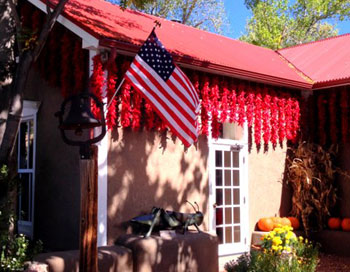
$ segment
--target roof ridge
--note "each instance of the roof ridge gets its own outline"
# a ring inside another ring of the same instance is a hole
[[[295,45],[293,46],[288,47],[277,50],[277,52],[278,52],[294,48],[299,47],[306,46],[312,44],[325,42],[329,40],[345,37],[343,36],[350,36],[350,33],[346,33],[339,35],[330,37],[323,39],[309,42]]]

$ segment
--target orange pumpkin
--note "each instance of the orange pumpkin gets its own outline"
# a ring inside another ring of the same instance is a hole
[[[258,222],[258,226],[259,230],[264,231],[269,231],[273,230],[274,226],[274,224],[271,218],[260,218]]]
[[[282,218],[278,217],[273,217],[271,218],[274,224],[274,225],[273,229],[274,228],[282,226]]]
[[[344,231],[350,231],[350,218],[344,218],[341,223],[341,226]]]
[[[299,218],[293,217],[288,217],[289,221],[290,219],[291,225],[292,226],[294,230],[298,230],[300,227],[300,223],[298,219]]]
[[[340,218],[332,217],[328,219],[328,227],[333,230],[341,229],[340,228],[341,224],[341,220]]]
[[[292,226],[292,224],[290,220],[288,219],[290,218],[284,217],[282,219],[281,217],[282,226]]]

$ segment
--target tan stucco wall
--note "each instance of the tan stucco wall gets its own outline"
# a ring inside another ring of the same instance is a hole
[[[193,146],[184,152],[184,146],[177,140],[173,141],[171,135],[160,137],[158,133],[148,132],[135,132],[120,129],[110,134],[110,150],[108,158],[108,243],[112,244],[119,234],[124,233],[125,229],[122,224],[134,217],[150,211],[153,206],[185,212],[194,212],[186,200],[198,203],[201,211],[205,213],[205,220],[201,228],[208,229],[208,215],[207,211],[208,201],[208,174],[207,167],[208,147],[205,139],[201,138],[197,146]]]
[[[41,79],[39,74],[32,69],[28,81],[27,89],[25,90],[24,99],[38,101],[42,102],[37,115],[37,135],[36,158],[35,202],[34,227],[34,235],[36,239],[42,239],[44,246],[47,250],[77,249],[79,245],[79,217],[80,207],[79,162],[79,152],[77,147],[72,147],[65,144],[60,135],[58,127],[58,120],[54,117],[54,113],[59,110],[62,100],[63,100],[59,89],[53,88]]]
[[[250,230],[253,230],[259,218],[277,215],[287,215],[290,205],[290,197],[287,186],[282,185],[286,154],[286,144],[284,143],[283,147],[277,146],[274,151],[271,145],[266,153],[262,149],[258,152],[256,148],[253,147],[248,157],[249,192],[249,214]]]
[[[122,223],[144,212],[148,212],[153,206],[191,212],[190,206],[186,203],[186,199],[198,202],[205,216],[203,228],[207,231],[209,218],[208,209],[209,186],[208,181],[208,149],[207,140],[203,137],[200,141],[198,146],[192,147],[186,152],[177,139],[175,143],[170,139],[166,140],[160,138],[157,134],[148,132],[135,132],[119,129],[118,132],[114,131],[110,138],[110,152],[108,158],[108,243],[112,244],[118,235],[126,231]],[[272,216],[280,213],[281,206],[289,206],[289,201],[282,201],[282,193],[285,194],[282,184],[286,153],[286,148],[284,144],[284,148],[278,147],[274,151],[271,147],[268,152],[258,151],[253,147],[248,157],[249,187],[249,217],[250,231],[253,230],[258,219],[263,216]],[[161,143],[165,144],[165,148],[161,147]]]

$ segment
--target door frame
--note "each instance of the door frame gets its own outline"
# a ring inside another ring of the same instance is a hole
[[[41,102],[24,100],[23,102],[23,106],[21,122],[25,122],[33,120],[34,139],[33,140],[33,154],[29,154],[33,156],[33,162],[32,169],[22,169],[19,167],[20,159],[19,160],[20,152],[20,137],[18,134],[17,148],[18,148],[17,152],[18,168],[18,174],[25,173],[31,173],[32,175],[31,201],[30,206],[31,204],[31,221],[26,221],[18,219],[17,224],[18,229],[18,233],[21,233],[33,239],[34,220],[35,196],[35,181],[36,159],[36,148],[37,126],[37,112]],[[20,209],[20,206],[17,208]]]
[[[215,192],[215,151],[217,146],[231,146],[231,148],[239,149],[243,164],[240,164],[240,177],[242,181],[240,185],[240,191],[241,199],[245,199],[242,205],[241,213],[242,239],[243,237],[242,245],[234,248],[231,246],[219,246],[219,256],[232,255],[247,252],[249,251],[249,206],[248,161],[248,128],[246,122],[244,125],[244,135],[242,140],[221,139],[223,138],[215,139],[208,135],[209,157],[208,161],[209,177],[209,231],[215,233],[216,233],[216,223],[215,210],[214,206],[216,201]]]

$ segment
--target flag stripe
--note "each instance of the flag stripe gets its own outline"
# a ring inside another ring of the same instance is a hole
[[[170,115],[157,100],[152,94],[145,89],[143,84],[142,83],[142,79],[140,83],[137,78],[135,76],[134,71],[130,69],[126,74],[125,76],[126,78],[134,88],[140,91],[141,93],[153,107],[153,108],[161,117],[168,125],[172,130],[181,140],[185,145],[186,146],[190,146],[192,143],[194,139],[185,133],[175,120]]]
[[[180,111],[164,97],[162,93],[160,93],[158,88],[151,82],[149,77],[142,72],[141,70],[137,69],[137,67],[132,64],[130,70],[134,76],[140,83],[144,83],[145,87],[148,92],[152,92],[153,97],[155,97],[159,103],[163,105],[163,107],[167,110],[174,120],[176,120],[179,125],[188,135],[192,137],[196,137],[197,132],[194,127],[193,124],[195,120],[192,119],[191,121],[187,120],[183,115],[181,111]]]
[[[190,89],[186,86],[187,84],[184,80],[182,76],[179,72],[177,68],[176,67],[173,73],[173,76],[176,81],[177,81],[177,85],[176,86],[186,92],[191,99],[194,106],[196,104],[194,95],[193,95],[192,91],[185,91]]]
[[[167,111],[170,116],[177,122],[182,131],[191,137],[196,139],[197,132],[194,127],[194,119],[191,124],[186,118],[180,118],[184,115],[180,111],[176,109],[173,104],[169,103],[169,101],[158,91],[159,89],[151,82],[149,77],[140,70],[132,62],[132,64],[129,70],[132,74],[144,88],[142,91],[152,95],[156,99],[159,104],[161,104],[165,111]]]
[[[177,68],[176,71],[180,73],[182,75],[182,79],[186,81],[187,83],[188,88],[192,93],[195,99],[195,102],[198,107],[200,101],[199,100],[199,95],[197,90],[196,89],[185,74],[183,72],[180,68]]]
[[[186,95],[187,91],[182,91],[173,86],[172,86],[168,83],[171,77],[169,79],[167,83],[162,80],[156,72],[145,62],[140,57],[136,56],[134,62],[133,62],[138,68],[142,70],[142,72],[148,76],[149,74],[151,80],[152,78],[152,82],[158,86],[162,88],[158,91],[160,91],[165,95],[166,95],[169,100],[171,100],[175,99],[177,103],[177,108],[184,108],[184,110],[192,117],[190,118],[196,120],[196,115],[194,114],[195,106],[188,99],[184,94],[185,93]]]
[[[167,104],[172,105],[177,109],[188,122],[193,122],[191,121],[196,120],[196,116],[194,114],[194,109],[188,109],[187,105],[185,105],[181,99],[176,96],[171,88],[171,87],[166,84],[159,84],[158,78],[155,78],[159,75],[155,75],[151,73],[150,73],[147,67],[148,66],[144,67],[139,63],[137,59],[135,59],[135,61],[131,64],[130,68],[135,70],[136,72],[144,75],[146,80],[150,81],[154,87],[152,89],[160,95],[161,95],[161,98],[166,99]],[[147,65],[146,63],[143,64]]]

